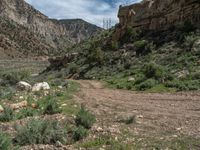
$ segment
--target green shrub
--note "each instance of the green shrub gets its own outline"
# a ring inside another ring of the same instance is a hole
[[[131,42],[137,39],[139,35],[135,29],[129,26],[128,26],[125,31],[125,33],[121,39],[120,40],[121,44],[122,44],[126,43]]]
[[[62,85],[63,80],[61,79],[56,79],[52,80],[50,84],[53,86],[58,86]]]
[[[68,65],[69,73],[72,74],[78,73],[78,68],[77,64],[73,63],[70,63],[69,67]]]
[[[17,133],[14,139],[16,143],[17,144],[23,146],[23,145],[40,144],[54,144],[58,141],[63,142],[61,143],[65,142],[66,131],[63,129],[61,127],[57,122],[41,120],[30,120],[27,124],[23,126],[17,127]]]
[[[138,41],[134,42],[134,46],[137,50],[141,50],[144,49],[148,42],[145,40],[140,40],[142,41]]]
[[[82,139],[88,135],[88,133],[87,129],[83,128],[85,127],[80,126],[76,128],[73,132],[73,136],[72,137],[74,141],[78,141]]]
[[[147,78],[153,78],[157,80],[162,80],[164,79],[166,74],[165,73],[165,69],[161,66],[157,65],[153,63],[149,63],[151,64],[146,64],[144,67],[144,73]]]
[[[149,53],[155,50],[156,46],[152,43],[154,42],[149,42],[145,40],[139,40],[141,41],[136,41],[133,43],[134,47],[135,50],[137,55],[139,56],[140,55],[144,55]]]
[[[175,88],[179,90],[180,91],[185,91],[196,90],[200,89],[200,81],[198,80],[188,80],[184,81],[175,80],[167,82],[165,84],[166,87]]]
[[[0,90],[0,98],[3,99],[11,100],[14,95],[15,95],[16,91],[17,90],[11,87],[2,87]]]
[[[191,50],[195,42],[198,38],[199,37],[194,34],[190,34],[190,35],[185,36],[184,41],[184,45],[183,43],[184,48],[188,51],[192,51]]]
[[[1,132],[3,131],[0,131],[0,149],[3,150],[11,150],[12,148],[12,142],[11,139],[5,134]]]
[[[80,111],[77,113],[76,118],[75,120],[77,125],[80,126],[82,126],[88,129],[92,127],[92,126],[95,122],[95,118],[94,115],[90,114],[89,111],[85,110],[85,108],[83,107],[81,107]]]
[[[136,89],[139,90],[143,91],[149,89],[153,87],[157,84],[157,81],[153,79],[147,79],[146,81],[139,83],[141,84],[136,85]]]
[[[56,114],[61,112],[61,110],[58,105],[56,101],[53,96],[49,95],[51,96],[49,96],[46,98],[46,102],[44,106],[43,114],[50,114],[48,115]]]
[[[30,76],[30,72],[26,71],[22,71],[20,72],[14,72],[4,73],[0,75],[3,80],[3,83],[0,84],[3,84],[4,86],[7,85],[14,85],[20,81],[23,80],[28,79]]]
[[[101,64],[102,63],[103,63],[104,58],[104,54],[100,47],[95,47],[92,51],[91,49],[89,55],[88,53],[88,58],[90,62],[96,62]]]
[[[3,122],[8,122],[14,119],[14,113],[12,109],[7,107],[4,107],[4,112],[0,114],[0,121]]]
[[[24,118],[33,116],[37,114],[37,111],[35,109],[31,108],[23,108],[25,109],[21,109],[17,115],[16,118],[19,119],[23,119]]]
[[[111,44],[111,49],[113,50],[117,50],[119,47],[119,43],[115,41],[112,41]]]

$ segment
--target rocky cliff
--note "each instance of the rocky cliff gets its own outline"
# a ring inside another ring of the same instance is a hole
[[[9,53],[9,52],[5,50],[5,47],[11,47],[7,49],[16,49],[17,46],[20,49],[25,49],[27,54],[29,49],[33,54],[35,50],[36,51],[40,51],[39,55],[43,54],[47,54],[64,49],[71,46],[77,42],[85,39],[101,30],[99,27],[90,24],[84,21],[80,20],[73,20],[63,21],[49,19],[49,18],[38,11],[28,4],[23,0],[0,0],[0,12],[1,26],[0,30],[1,34],[1,41],[5,41],[0,44],[0,51],[2,49]],[[11,46],[7,46],[5,43],[6,39],[11,45],[15,45],[15,48]],[[7,26],[12,26],[11,28],[7,27],[4,28],[3,24]],[[38,43],[43,43],[39,46],[41,47],[37,47]],[[21,37],[28,39],[23,42],[21,41],[25,40]],[[21,39],[17,39],[18,34]],[[83,32],[86,34],[79,34]],[[14,34],[14,38],[9,36],[12,36]],[[88,29],[87,26],[91,26]],[[27,40],[31,38],[31,41]]]
[[[135,4],[128,6],[120,6],[118,16],[120,21],[119,25],[118,30],[122,30],[128,26],[134,28],[145,30],[161,30],[166,29],[171,26],[174,25],[186,22],[190,22],[196,26],[200,26],[200,1],[198,0],[144,0],[140,3]]]

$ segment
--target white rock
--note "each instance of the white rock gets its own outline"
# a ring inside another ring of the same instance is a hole
[[[135,78],[133,77],[129,77],[128,80],[129,82],[134,81],[135,81]]]
[[[63,87],[62,86],[58,86],[59,89],[63,89]]]
[[[141,119],[145,117],[143,115],[139,115],[138,114],[137,118]]]
[[[49,84],[46,82],[40,82],[42,83],[37,83],[33,86],[32,91],[34,92],[44,90],[49,90],[50,88]]]
[[[32,87],[29,83],[22,81],[21,81],[17,83],[17,87],[19,90],[23,90],[30,91]]]
[[[68,105],[67,104],[63,104],[60,106],[64,107]]]
[[[19,99],[24,99],[24,97],[22,96],[20,96]]]
[[[0,112],[3,112],[4,110],[4,109],[0,104]]]

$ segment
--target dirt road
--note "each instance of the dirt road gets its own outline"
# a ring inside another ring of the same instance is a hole
[[[100,126],[109,127],[118,127],[121,129],[125,128],[129,129],[129,132],[139,135],[151,135],[153,136],[158,135],[162,136],[167,135],[173,136],[180,135],[185,135],[195,137],[200,137],[200,95],[198,92],[190,93],[159,93],[140,93],[131,91],[119,90],[108,89],[104,88],[100,82],[94,81],[78,81],[81,86],[81,91],[74,97],[79,103],[83,104],[96,115],[98,121],[97,122]],[[135,117],[136,123],[129,125],[125,125],[116,121],[120,117],[132,116],[131,115]]]

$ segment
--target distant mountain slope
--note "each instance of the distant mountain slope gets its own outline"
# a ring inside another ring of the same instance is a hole
[[[28,56],[36,56],[56,54],[78,42],[96,34],[99,31],[101,31],[101,28],[91,24],[79,19],[71,20],[54,20],[50,19],[34,8],[23,0],[1,0],[0,3],[0,53],[7,57],[11,56],[14,57],[23,56],[21,57]]]

